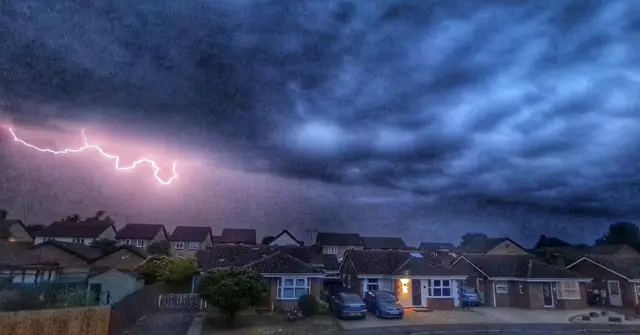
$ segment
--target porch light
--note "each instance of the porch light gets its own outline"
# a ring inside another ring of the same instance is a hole
[[[408,285],[409,279],[401,279],[402,289],[402,293],[408,293]]]

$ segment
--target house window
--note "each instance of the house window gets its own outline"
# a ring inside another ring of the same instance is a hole
[[[438,254],[436,252],[432,252],[431,255],[433,258],[437,258]]]
[[[373,279],[368,279],[367,282],[366,290],[369,291],[377,291],[379,290],[379,286],[378,279],[376,278],[371,278]]]
[[[519,293],[522,295],[524,295],[524,284],[521,282],[519,282]]]
[[[130,245],[131,244],[131,240],[130,239],[126,239],[124,243],[127,245]]]
[[[450,280],[437,280],[433,279],[429,281],[429,297],[452,297],[451,282]]]
[[[347,276],[347,287],[350,288],[351,286],[350,287],[351,281],[351,276],[349,273]]]
[[[84,243],[85,239],[84,241],[84,238],[73,238],[72,242],[75,243]]]
[[[189,242],[189,249],[192,250],[198,250],[199,248],[199,242]]]
[[[280,277],[278,283],[278,299],[287,300],[292,300],[297,299],[301,296],[309,293],[310,289],[310,280],[307,278],[298,278]]]
[[[137,240],[136,242],[136,246],[140,248],[146,247],[145,246],[145,240]]]
[[[326,250],[326,254],[330,254],[337,255],[338,253],[338,247],[327,247]]]
[[[508,293],[508,286],[507,282],[496,282],[496,293],[500,294],[504,294]]]
[[[562,282],[558,283],[559,288],[558,293],[558,298],[561,299],[580,299],[580,296],[579,283],[574,281],[565,281],[567,282]]]
[[[52,237],[46,237],[42,240],[46,242],[47,241],[53,241],[56,239]]]
[[[175,243],[174,249],[175,248],[177,250],[183,250],[184,246],[184,242],[180,241],[176,242]]]

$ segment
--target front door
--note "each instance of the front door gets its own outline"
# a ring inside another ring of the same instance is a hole
[[[485,301],[484,296],[484,282],[483,278],[477,278],[477,287],[478,294],[483,304]]]
[[[609,300],[611,305],[614,306],[622,306],[622,301],[620,289],[620,285],[619,281],[615,280],[612,280],[608,281],[608,286]]]
[[[544,307],[553,307],[553,298],[551,286],[551,283],[543,283],[542,286]]]

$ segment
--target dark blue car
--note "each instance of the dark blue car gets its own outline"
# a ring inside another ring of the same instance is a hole
[[[365,304],[358,294],[352,293],[338,293],[331,298],[329,302],[329,308],[331,312],[335,314],[338,318],[345,319],[351,318],[358,319],[362,319],[366,318],[367,313],[367,309]]]
[[[368,311],[380,318],[403,318],[404,314],[404,307],[398,303],[396,296],[392,292],[384,291],[370,291],[365,294],[364,302],[367,306]]]
[[[482,300],[480,296],[475,288],[462,288],[461,291],[461,296],[462,306],[463,308],[468,307],[474,307],[482,305]]]

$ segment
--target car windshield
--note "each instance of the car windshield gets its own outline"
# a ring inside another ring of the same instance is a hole
[[[385,302],[395,302],[396,300],[395,296],[391,294],[385,293],[378,293],[376,294],[376,298],[378,301]]]
[[[462,291],[466,294],[474,294],[476,293],[475,289],[471,288],[466,288]]]

